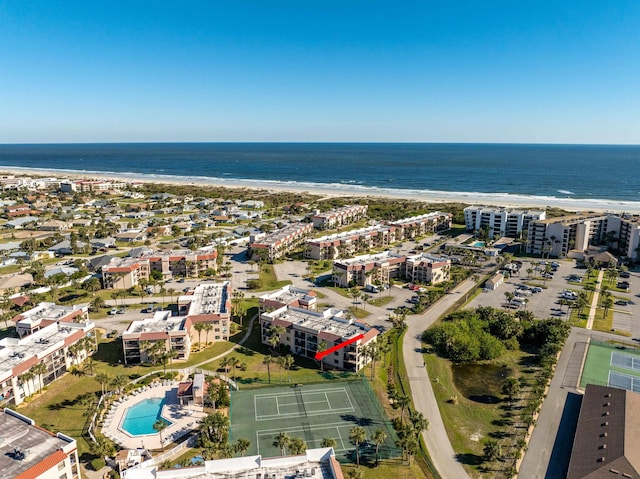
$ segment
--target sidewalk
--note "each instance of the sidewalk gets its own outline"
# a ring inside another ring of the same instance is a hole
[[[593,295],[586,327],[587,330],[592,330],[596,312],[597,310],[598,303],[600,292],[600,287],[604,274],[604,270],[600,270],[596,284],[596,288]]]

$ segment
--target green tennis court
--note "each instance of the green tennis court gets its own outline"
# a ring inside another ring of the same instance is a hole
[[[322,440],[328,437],[336,441],[336,455],[341,460],[353,460],[355,448],[349,439],[350,430],[355,426],[364,427],[368,441],[360,446],[361,458],[375,460],[375,444],[370,440],[377,428],[384,430],[387,436],[386,441],[379,447],[380,458],[396,457],[402,453],[395,445],[396,435],[390,423],[386,418],[381,406],[365,380],[348,381],[308,385],[294,385],[286,387],[263,388],[255,390],[235,391],[231,392],[231,440],[246,438],[252,442],[248,454],[260,454],[264,457],[280,456],[281,450],[273,444],[276,435],[284,431],[290,438],[298,437],[304,440],[309,448],[321,447]]]
[[[640,392],[640,351],[633,348],[592,340],[589,346],[579,386],[584,387],[588,384],[594,384],[615,387]]]

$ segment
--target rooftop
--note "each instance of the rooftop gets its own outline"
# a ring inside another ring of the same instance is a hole
[[[226,313],[229,299],[230,282],[226,281],[221,283],[205,284],[198,285],[190,295],[180,296],[179,303],[190,302],[189,309],[187,315],[222,314]]]
[[[316,479],[344,479],[339,463],[335,459],[335,454],[333,448],[318,448],[316,449],[308,449],[304,455],[269,458],[263,458],[259,455],[236,458],[207,461],[201,466],[158,471],[152,460],[124,472],[123,479],[179,479],[270,479],[274,478],[281,479],[307,478]]]
[[[421,215],[402,219],[390,222],[391,225],[400,225],[409,224],[413,223],[436,218],[444,216],[451,216],[451,213],[437,212],[432,212],[425,214]]]
[[[330,308],[320,312],[316,312],[289,306],[285,306],[271,312],[263,313],[262,318],[271,318],[273,322],[282,321],[296,325],[299,328],[307,329],[316,333],[325,332],[347,339],[357,335],[368,331],[372,328],[365,323],[352,319],[347,319],[343,317],[344,312],[340,310]]]
[[[29,418],[5,408],[0,416],[0,477],[14,478],[49,458],[53,459],[52,467],[67,456],[60,449],[67,451],[75,450],[75,441],[62,434],[55,435],[34,425],[34,421]],[[22,459],[20,453],[25,454]]]
[[[261,301],[270,300],[280,302],[286,304],[290,304],[299,300],[311,301],[316,299],[316,295],[313,291],[301,288],[297,288],[291,285],[287,285],[276,291],[259,296]]]
[[[322,242],[327,241],[338,240],[342,240],[350,238],[355,236],[359,236],[389,229],[386,225],[379,224],[377,225],[371,226],[363,228],[355,229],[339,233],[331,234],[308,240],[309,243]]]
[[[184,324],[185,318],[181,316],[171,317],[171,311],[158,311],[154,313],[154,317],[141,320],[132,321],[132,322],[123,334],[124,335],[134,334],[166,332],[179,331],[184,329]]]
[[[375,254],[367,255],[362,255],[351,258],[345,259],[341,259],[334,262],[349,266],[364,265],[374,263],[383,263],[387,261],[397,259],[401,259],[405,257],[404,255],[400,255],[388,250],[383,252]]]

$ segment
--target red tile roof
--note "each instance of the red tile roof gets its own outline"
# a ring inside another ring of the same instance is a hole
[[[67,458],[66,454],[60,450],[58,450],[53,453],[14,478],[15,479],[36,479],[48,471]]]

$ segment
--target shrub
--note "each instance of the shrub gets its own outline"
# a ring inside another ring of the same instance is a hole
[[[91,461],[91,465],[94,470],[98,471],[104,467],[105,467],[106,463],[104,459],[102,458],[96,458]]]

